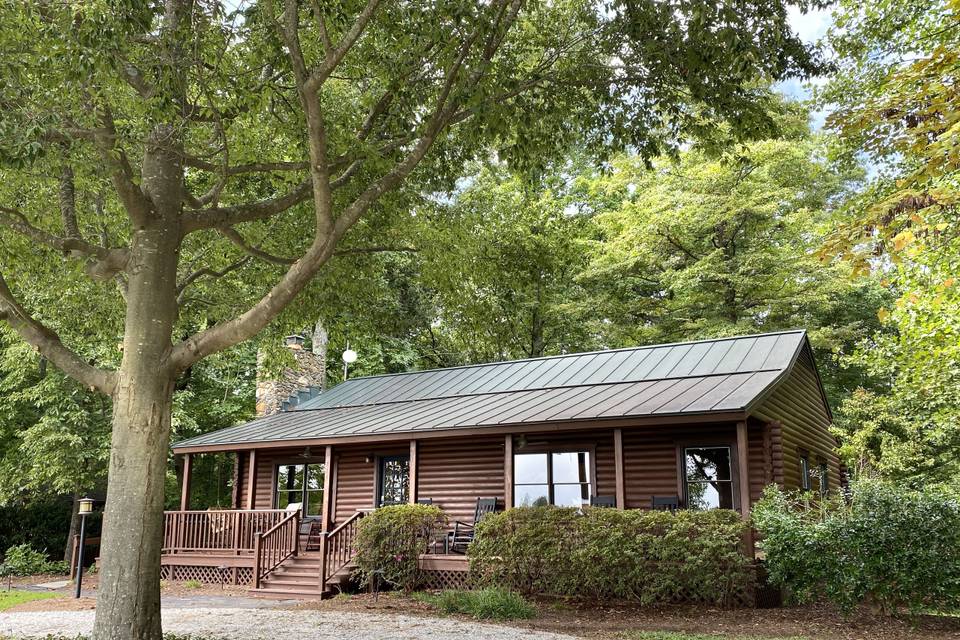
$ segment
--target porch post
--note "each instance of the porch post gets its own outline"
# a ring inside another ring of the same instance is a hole
[[[616,508],[621,509],[626,509],[625,488],[623,443],[622,434],[622,429],[618,428],[613,431],[614,440],[615,478],[615,484]]]
[[[418,453],[418,440],[411,440],[409,453],[408,494],[408,502],[416,505],[418,497],[418,468],[419,464]]]
[[[332,481],[333,469],[333,448],[331,444],[325,447],[324,470],[323,503],[322,506],[322,530],[325,532],[330,530],[332,506],[331,496],[333,483]]]
[[[748,448],[748,437],[747,424],[745,421],[737,422],[736,432],[738,476],[740,511],[744,518],[749,517],[750,509],[750,478]]]
[[[257,449],[250,449],[248,460],[247,483],[247,492],[246,509],[250,510],[254,509],[255,505],[256,477],[256,465]]]
[[[513,435],[508,433],[505,437],[504,447],[504,495],[505,509],[510,509],[513,505]]]
[[[183,465],[181,489],[180,511],[185,511],[189,510],[190,502],[190,490],[192,470],[191,467],[191,454],[186,452],[183,456]]]

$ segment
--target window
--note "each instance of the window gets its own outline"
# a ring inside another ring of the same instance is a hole
[[[820,461],[818,466],[819,470],[819,486],[821,495],[826,495],[829,491],[829,480],[828,475],[829,471],[827,461]]]
[[[800,464],[801,488],[804,491],[811,491],[812,489],[811,470],[809,458],[809,454],[805,451],[800,451],[800,456],[799,460]]]
[[[514,454],[514,507],[552,505],[578,507],[589,504],[591,493],[591,476],[590,453],[586,451],[570,451],[566,452],[534,453]]]
[[[383,506],[407,503],[409,498],[409,456],[389,456],[379,458],[378,474],[379,478],[377,506]]]
[[[303,503],[303,516],[322,516],[323,500],[324,469],[322,464],[281,464],[276,467],[276,485],[275,508],[284,509],[290,504],[297,503]]]
[[[731,448],[726,446],[685,447],[684,452],[686,506],[691,510],[707,510],[719,508],[734,509],[731,458]]]

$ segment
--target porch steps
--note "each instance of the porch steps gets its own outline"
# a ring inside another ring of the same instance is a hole
[[[354,567],[352,563],[327,580],[326,589],[321,589],[318,583],[321,559],[319,555],[307,552],[287,560],[267,577],[262,580],[260,588],[250,590],[255,594],[261,597],[280,599],[321,599],[334,596],[349,579]]]

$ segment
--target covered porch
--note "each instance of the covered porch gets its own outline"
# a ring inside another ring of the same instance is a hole
[[[659,420],[660,424],[628,424],[604,428],[528,429],[492,434],[487,430],[457,437],[351,441],[295,446],[288,442],[236,451],[231,509],[196,509],[190,497],[195,457],[213,450],[185,451],[183,457],[180,509],[165,513],[163,561],[165,577],[259,586],[285,565],[296,564],[297,578],[328,591],[335,588],[349,571],[356,525],[365,512],[387,504],[422,502],[441,507],[451,522],[473,522],[478,499],[495,500],[498,510],[533,504],[587,505],[591,503],[618,508],[700,508],[721,507],[737,509],[746,515],[765,484],[774,481],[773,460],[781,446],[776,425],[746,420],[696,425]],[[439,543],[421,558],[421,565],[439,588],[462,586],[468,571],[466,555],[446,552]]]

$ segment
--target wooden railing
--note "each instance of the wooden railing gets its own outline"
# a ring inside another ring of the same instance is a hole
[[[299,511],[294,511],[270,529],[263,533],[258,532],[255,536],[255,543],[254,586],[259,589],[263,579],[289,558],[298,554],[299,548]]]
[[[357,534],[359,520],[365,515],[363,511],[358,511],[346,521],[321,537],[320,586],[322,590],[326,588],[327,580],[333,576],[351,561],[355,555],[354,544]]]
[[[255,547],[256,533],[268,530],[289,516],[290,512],[282,510],[226,510],[218,511],[209,510],[205,511],[169,511],[164,513],[164,534],[163,553],[169,554],[195,552],[223,551],[237,554],[252,553]]]

